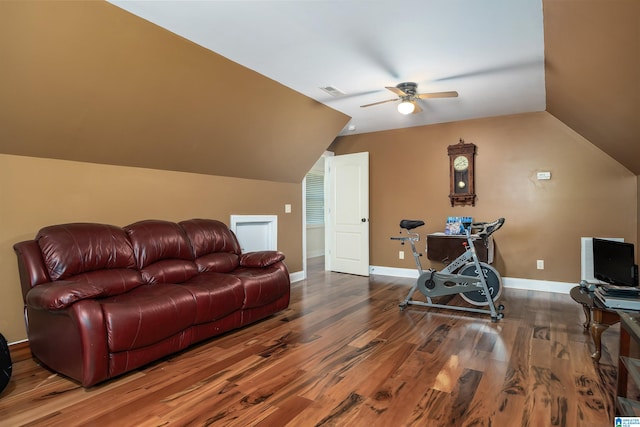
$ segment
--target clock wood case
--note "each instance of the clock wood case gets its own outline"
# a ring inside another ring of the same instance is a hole
[[[476,146],[471,143],[465,143],[462,138],[458,144],[448,146],[448,152],[450,164],[450,192],[449,196],[452,207],[458,205],[462,206],[467,205],[475,206],[475,199],[476,197],[474,183],[475,156],[476,152]]]

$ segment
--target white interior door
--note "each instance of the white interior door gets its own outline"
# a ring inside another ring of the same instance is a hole
[[[365,276],[369,276],[369,152],[327,157],[327,165],[325,172],[328,183],[327,224],[327,237],[326,246],[328,253],[325,258],[328,270]]]

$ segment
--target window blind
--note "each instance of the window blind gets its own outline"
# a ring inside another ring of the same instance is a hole
[[[306,224],[311,225],[324,224],[324,175],[317,173],[311,172],[306,175]]]

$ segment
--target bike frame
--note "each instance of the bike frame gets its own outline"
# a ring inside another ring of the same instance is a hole
[[[484,309],[434,303],[430,295],[423,293],[426,298],[427,302],[413,300],[412,297],[419,287],[420,278],[424,273],[420,259],[421,254],[417,250],[415,244],[420,239],[420,235],[415,232],[407,231],[409,237],[391,237],[392,240],[399,240],[410,244],[419,275],[418,279],[405,299],[400,305],[402,311],[407,305],[413,305],[480,313],[489,314],[494,321],[503,317],[496,308],[487,285],[481,263],[478,258],[476,249],[473,243],[478,237],[470,233],[470,227],[465,230],[467,243],[466,250],[446,267],[439,271],[429,270],[430,273],[435,275],[440,283],[446,282],[455,284],[435,296],[447,295],[482,290],[487,298],[489,309]],[[472,261],[479,276],[470,276],[453,273],[470,261]]]

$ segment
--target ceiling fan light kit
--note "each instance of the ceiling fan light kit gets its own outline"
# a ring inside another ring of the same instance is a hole
[[[399,98],[389,99],[360,106],[363,108],[400,100],[401,102],[397,108],[400,113],[405,115],[413,113],[418,113],[422,111],[422,109],[415,100],[429,98],[436,98],[457,97],[458,93],[455,91],[428,93],[417,93],[417,83],[413,82],[404,82],[392,87],[387,87],[385,88],[396,94]]]
[[[409,100],[403,100],[398,106],[397,108],[400,113],[405,115],[413,113],[415,109],[415,107],[414,103]]]

